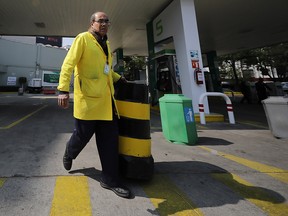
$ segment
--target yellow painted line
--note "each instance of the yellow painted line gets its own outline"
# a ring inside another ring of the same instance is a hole
[[[197,129],[201,130],[208,129],[208,127],[200,124],[195,125],[197,126]]]
[[[122,116],[135,119],[146,120],[150,120],[150,105],[148,104],[131,102],[123,101],[116,100],[117,106],[120,116]]]
[[[229,173],[213,173],[212,176],[214,178],[226,185],[234,191],[239,194],[247,200],[249,201],[260,208],[271,216],[287,216],[288,214],[288,205],[284,203],[283,204],[284,200],[279,200],[279,198],[275,197],[266,190],[262,188],[258,187],[256,187],[247,181],[243,179],[236,175]]]
[[[186,195],[171,182],[171,180],[163,175],[154,175],[154,176],[150,183],[143,186],[144,191],[150,199],[150,200],[156,209],[157,213],[161,216],[173,215],[182,216],[202,216],[203,214],[200,209],[199,210]]]
[[[122,154],[131,156],[142,157],[147,157],[151,156],[151,139],[138,139],[127,137],[119,136],[119,153]]]
[[[227,91],[225,91],[224,94],[226,94],[228,96],[233,96],[231,95],[238,96],[242,96],[244,95],[240,92],[232,92],[234,93]]]
[[[236,162],[245,166],[266,174],[281,181],[285,183],[288,183],[288,171],[286,170],[279,169],[279,168],[263,164],[260,163],[232,155],[223,153],[209,148],[202,146],[198,146],[201,148],[205,150],[213,153],[225,158]]]
[[[248,125],[253,126],[264,129],[268,129],[268,127],[266,126],[261,125],[255,122],[247,121],[238,121],[238,123],[244,124]]]
[[[225,121],[224,116],[223,114],[211,113],[209,114],[205,114],[205,118],[206,122],[223,122]],[[200,114],[198,113],[196,113],[194,114],[195,122],[200,123]],[[154,114],[160,115],[160,110],[156,110],[155,108],[151,108],[150,106],[151,111]]]
[[[0,94],[13,94],[17,95],[19,93],[15,92],[0,92]]]
[[[224,122],[224,115],[220,114],[205,114],[205,118],[206,122]],[[195,113],[194,115],[195,119],[195,121],[199,123],[200,121],[200,115],[199,113]]]
[[[7,126],[1,127],[0,128],[1,129],[9,129],[18,124],[26,119],[30,117],[34,114],[47,107],[49,105],[45,105],[43,106],[31,113],[16,121]]]
[[[54,197],[52,202],[52,206],[50,212],[50,216],[92,216],[92,208],[90,202],[89,188],[88,184],[88,180],[86,176],[63,176],[61,177],[57,177],[54,192]]]
[[[0,178],[0,188],[5,184],[3,183],[7,180],[4,178]]]

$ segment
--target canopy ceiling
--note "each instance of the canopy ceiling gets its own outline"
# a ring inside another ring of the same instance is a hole
[[[112,23],[109,33],[109,37],[110,43],[113,49],[124,48],[124,55],[147,55],[146,23],[150,21],[162,11],[172,0],[111,0],[107,1],[99,0],[11,0],[0,0],[0,35],[58,36],[73,37],[80,32],[87,30],[91,14],[96,11],[103,11],[107,13]],[[288,0],[246,0],[194,0],[195,2],[198,26],[202,53],[209,51],[216,50],[218,54],[230,53],[240,50],[264,46],[286,41],[288,40]]]

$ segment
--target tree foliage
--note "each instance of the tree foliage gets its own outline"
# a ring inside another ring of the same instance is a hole
[[[127,80],[136,80],[140,78],[139,75],[139,71],[144,70],[145,70],[146,64],[146,62],[145,57],[139,56],[125,56],[124,59],[124,71],[125,69],[124,75]]]
[[[218,60],[220,68],[220,72],[226,78],[230,78],[235,79],[236,83],[238,82],[238,78],[243,76],[243,69],[251,68],[255,68],[259,71],[262,76],[269,76],[272,80],[279,81],[287,81],[288,77],[288,43],[282,43],[272,46],[259,48],[255,49],[247,50],[236,53],[220,56]],[[272,70],[276,70],[277,75],[275,77],[273,72],[271,73]],[[238,62],[239,66],[237,69],[236,62]]]

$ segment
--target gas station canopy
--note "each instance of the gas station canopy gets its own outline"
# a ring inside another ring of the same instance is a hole
[[[123,0],[119,1],[115,0],[106,1],[100,0],[32,0],[10,1],[0,0],[0,35],[52,36],[56,36],[75,37],[79,32],[86,31],[89,25],[90,16],[96,11],[103,11],[107,13],[112,23],[109,32],[109,38],[112,49],[123,48],[125,55],[148,55],[146,28],[146,24],[154,18],[170,4],[173,0]],[[218,55],[258,47],[275,44],[281,42],[286,42],[288,38],[288,13],[287,15],[288,4],[288,0],[255,0],[251,1],[245,0],[219,0],[215,1],[207,0],[194,0],[195,4],[198,27],[202,53],[212,51],[216,51]],[[183,2],[193,0],[180,0]]]

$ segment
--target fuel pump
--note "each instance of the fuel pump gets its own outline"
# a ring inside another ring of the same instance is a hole
[[[159,65],[157,69],[157,83],[156,81],[157,90],[163,92],[168,93],[166,92],[171,92],[172,88],[171,76],[171,72],[167,66],[167,62],[165,61],[161,62],[159,62]]]
[[[171,50],[163,50],[158,53],[156,53],[156,57],[154,58],[156,63],[156,87],[158,94],[158,98],[157,100],[165,94],[170,93],[177,94],[181,94],[182,92],[181,87],[180,78],[175,51],[171,52]]]

